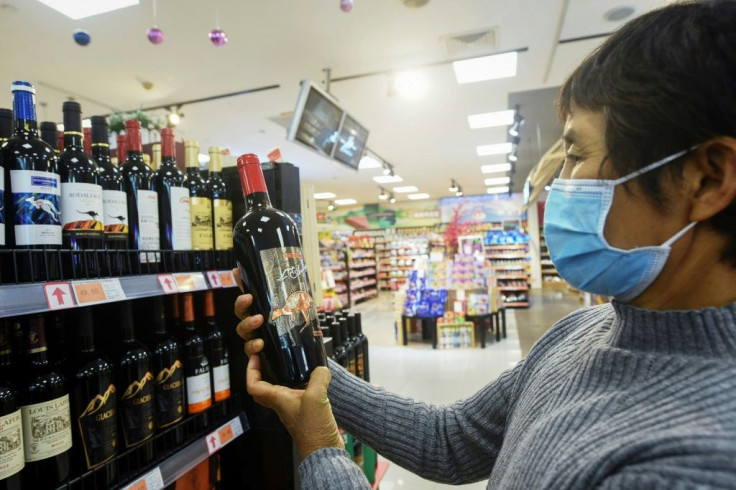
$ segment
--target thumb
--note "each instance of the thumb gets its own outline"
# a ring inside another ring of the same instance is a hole
[[[327,367],[319,366],[313,370],[307,387],[305,393],[305,395],[315,400],[323,402],[327,400],[327,393],[331,378],[331,373]]]

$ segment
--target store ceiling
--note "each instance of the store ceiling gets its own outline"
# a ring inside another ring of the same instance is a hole
[[[153,0],[141,0],[140,5],[77,21],[72,20],[34,0],[1,0],[0,27],[4,35],[0,59],[0,87],[8,87],[2,106],[10,106],[10,81],[23,78],[37,84],[40,119],[61,120],[61,102],[71,95],[82,103],[86,115],[160,105],[276,84],[281,88],[210,102],[183,106],[178,136],[199,141],[201,146],[217,145],[230,148],[232,153],[257,152],[260,156],[279,146],[287,160],[299,165],[303,180],[314,183],[318,192],[335,192],[340,197],[354,197],[361,203],[375,202],[379,187],[371,179],[380,169],[354,171],[285,140],[284,123],[293,109],[301,79],[324,80],[323,68],[330,68],[334,78],[388,70],[402,70],[427,64],[528,47],[528,51],[519,54],[518,72],[515,78],[457,85],[450,63],[415,69],[426,81],[426,94],[414,99],[388,95],[388,76],[379,75],[332,83],[331,92],[349,112],[371,131],[368,146],[392,164],[404,181],[400,185],[413,185],[435,198],[448,196],[449,179],[456,178],[467,195],[485,193],[480,165],[504,161],[504,157],[477,157],[475,146],[507,141],[506,128],[468,129],[467,115],[510,108],[510,94],[522,104],[521,112],[526,116],[513,190],[520,191],[529,170],[538,160],[537,125],[543,142],[542,154],[561,131],[554,121],[554,90],[537,90],[558,87],[567,75],[603,38],[557,44],[556,30],[563,4],[567,4],[560,38],[566,40],[611,32],[622,23],[604,20],[604,14],[615,7],[631,6],[638,15],[663,2],[656,0],[431,0],[427,6],[417,9],[407,8],[401,0],[355,0],[355,8],[349,15],[340,11],[337,0],[245,2],[241,0],[158,0],[158,24],[165,34],[165,43],[154,47],[144,35],[153,24]],[[447,52],[446,37],[495,28],[495,43],[480,50]],[[230,43],[217,49],[208,42],[207,33],[216,26],[216,10]],[[93,39],[87,47],[76,46],[71,33],[78,28],[86,29]],[[143,89],[143,81],[154,83],[151,90]],[[526,107],[526,100],[540,107]]]

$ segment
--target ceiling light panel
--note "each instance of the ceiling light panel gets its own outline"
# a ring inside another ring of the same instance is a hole
[[[513,52],[488,56],[453,62],[453,68],[455,73],[456,79],[459,84],[471,83],[489,80],[511,77],[516,75],[518,52]]]
[[[430,195],[426,193],[419,193],[415,194],[410,194],[406,197],[411,200],[416,200],[427,199],[431,196]]]
[[[487,178],[484,182],[486,186],[491,186],[502,185],[510,183],[510,177],[499,177],[495,178]]]
[[[338,205],[350,205],[357,204],[357,200],[353,199],[338,199],[333,202]]]
[[[39,0],[40,2],[72,19],[77,20],[139,4],[139,0]]]
[[[486,174],[495,173],[506,172],[511,171],[512,167],[511,163],[501,163],[497,164],[490,164],[481,166],[481,172]]]
[[[389,175],[383,175],[374,177],[373,176],[373,180],[377,183],[381,184],[394,183],[398,183],[403,181],[403,180],[400,176],[396,175],[391,176]]]
[[[317,200],[324,199],[331,199],[336,197],[336,194],[329,192],[324,192],[320,193],[315,193],[313,197]]]
[[[376,159],[370,156],[364,156],[359,163],[359,170],[365,169],[378,168],[382,168],[382,163]]]
[[[512,143],[508,142],[499,144],[483,145],[477,146],[476,150],[479,157],[480,156],[487,156],[492,155],[507,154],[511,152],[512,148]]]
[[[471,129],[477,129],[511,125],[514,121],[515,110],[504,110],[506,111],[501,111],[486,113],[471,115],[468,116],[468,123]]]
[[[488,188],[487,191],[488,194],[498,194],[507,193],[509,192],[509,188],[508,186],[505,186],[501,187],[496,187]]]
[[[398,187],[393,187],[393,191],[397,193],[406,193],[417,192],[418,190],[419,189],[415,186],[402,186]]]

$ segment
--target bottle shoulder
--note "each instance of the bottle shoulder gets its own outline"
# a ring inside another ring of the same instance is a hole
[[[75,376],[77,380],[85,379],[100,374],[112,375],[113,367],[109,360],[95,352],[96,353],[83,353],[75,369]]]
[[[56,171],[56,166],[59,159],[53,149],[39,138],[33,137],[22,138],[14,136],[3,143],[0,147],[0,162],[4,167],[14,170]],[[21,156],[25,158],[16,158]]]
[[[63,180],[72,179],[76,182],[97,183],[98,177],[98,164],[81,150],[71,150],[65,149],[60,156],[58,161],[60,173]]]

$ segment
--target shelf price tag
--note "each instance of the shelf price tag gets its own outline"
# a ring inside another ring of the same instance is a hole
[[[219,288],[223,287],[218,271],[214,270],[209,270],[206,274],[211,288]]]
[[[48,282],[43,285],[43,289],[49,310],[55,310],[76,307],[72,293],[71,284],[68,282]]]
[[[185,292],[208,289],[207,282],[203,274],[201,273],[181,273],[172,275],[178,287],[179,292]]]
[[[178,288],[177,283],[174,278],[171,274],[160,274],[157,278],[165,294],[172,294],[178,292]]]
[[[233,287],[237,286],[234,276],[233,272],[230,270],[226,271],[220,271],[219,274],[220,278],[220,282],[223,288]]]
[[[239,417],[237,417],[206,436],[206,441],[209,454],[211,455],[218,451],[234,439],[243,434],[243,428]]]
[[[72,281],[72,287],[78,305],[90,305],[108,302],[124,300],[126,297],[119,279],[117,278],[109,278],[98,280],[86,280]]]
[[[156,466],[156,468],[122,489],[123,490],[159,490],[164,488],[163,480],[160,468]]]

